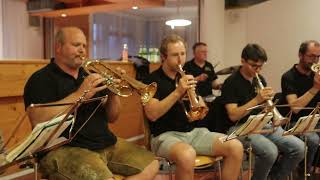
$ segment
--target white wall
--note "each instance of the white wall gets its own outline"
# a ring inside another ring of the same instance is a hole
[[[298,49],[301,42],[310,39],[320,40],[320,27],[319,14],[320,0],[310,0],[306,1],[300,0],[272,0],[245,9],[235,10],[230,10],[225,12],[225,16],[228,17],[230,12],[238,13],[239,17],[236,17],[237,20],[233,23],[225,21],[225,64],[234,65],[238,62],[240,62],[240,53],[245,44],[249,42],[255,42],[260,44],[266,49],[269,59],[262,73],[266,77],[268,82],[275,90],[280,91],[280,87],[281,75],[290,68],[291,68],[293,64],[298,62]]]
[[[43,58],[43,35],[42,28],[29,26],[29,18],[28,14],[26,10],[26,5],[25,1],[15,0],[2,0],[2,20],[1,24],[3,29],[2,34],[0,30],[0,32],[3,36],[2,42],[3,42],[2,54],[1,59],[38,59]],[[1,41],[1,35],[0,38]]]
[[[3,0],[0,0],[0,59],[4,58],[3,57],[3,18],[2,13],[3,11],[3,7],[2,3],[3,5]]]
[[[200,26],[200,41],[207,43],[208,47],[208,62],[209,60],[212,64],[216,64],[219,60],[220,62],[219,68],[220,67],[222,67],[224,63],[224,41],[225,43],[224,37],[225,33],[224,24],[224,1],[222,0],[204,0],[200,1],[201,5]]]

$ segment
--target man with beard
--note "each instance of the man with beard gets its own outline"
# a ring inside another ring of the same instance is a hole
[[[294,65],[292,68],[282,75],[281,81],[282,93],[293,112],[291,126],[295,125],[299,117],[305,116],[311,113],[312,110],[305,110],[300,108],[307,107],[316,107],[317,103],[320,102],[320,76],[318,72],[314,73],[311,69],[311,66],[319,61],[320,51],[320,44],[316,41],[310,40],[304,42],[300,45],[299,52],[299,63]],[[315,132],[307,133],[299,137],[302,138],[307,137],[307,144],[308,148],[307,159],[307,170],[310,171],[311,166],[317,150],[319,143],[319,135]],[[303,165],[300,169],[303,170]]]

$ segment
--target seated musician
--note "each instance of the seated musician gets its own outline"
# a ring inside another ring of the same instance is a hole
[[[49,176],[49,179],[95,180],[102,179],[113,179],[114,173],[126,176],[129,179],[153,179],[158,171],[159,165],[153,154],[138,146],[127,142],[115,136],[108,127],[108,123],[111,123],[118,119],[121,105],[120,100],[118,96],[106,90],[106,85],[100,85],[105,80],[100,74],[86,74],[84,70],[81,66],[84,61],[83,59],[86,55],[86,38],[83,32],[79,29],[75,27],[66,27],[59,30],[55,37],[55,53],[56,57],[46,66],[33,74],[28,81],[25,87],[24,94],[25,107],[27,107],[32,103],[58,103],[75,102],[85,94],[84,98],[88,99],[101,96],[108,94],[107,100],[98,109],[70,143],[64,146],[54,149],[45,155],[40,161],[40,166],[43,173]],[[62,111],[66,108],[57,106],[48,108],[38,108],[32,109],[29,116],[33,126],[40,122],[46,121]],[[95,101],[80,106],[77,113],[77,118],[75,122],[74,132],[76,132],[89,117],[99,102]],[[67,131],[63,136],[68,137]]]
[[[185,75],[180,78],[176,87],[176,80],[181,75],[178,72],[178,66],[185,64],[186,54],[186,48],[183,39],[176,35],[171,35],[162,40],[160,49],[162,66],[151,74],[147,79],[147,83],[154,82],[158,83],[158,89],[155,95],[144,107],[145,114],[149,120],[152,137],[151,140],[151,149],[159,156],[164,157],[176,163],[176,179],[181,180],[186,180],[193,179],[195,161],[196,155],[221,156],[224,158],[222,174],[222,179],[236,180],[240,169],[240,165],[242,160],[243,150],[241,143],[237,140],[233,140],[223,143],[218,138],[224,135],[214,132],[210,132],[205,128],[195,128],[186,115],[182,105],[179,100],[185,95],[187,91],[195,91],[196,82],[192,75]]]
[[[185,64],[183,68],[186,72],[188,74],[190,74],[194,76],[196,81],[197,81],[197,92],[200,96],[204,97],[207,96],[212,95],[212,89],[220,89],[222,84],[220,83],[219,82],[213,66],[210,62],[207,61],[207,55],[208,51],[207,48],[207,44],[206,44],[202,42],[198,42],[193,45],[192,49],[193,49],[194,58],[187,62]]]
[[[209,112],[206,117],[205,117],[200,121],[195,124],[198,127],[207,127],[209,128],[210,119],[212,119],[213,114],[212,116],[213,111],[212,106],[213,102],[212,102],[215,98],[213,95],[213,89],[218,90],[220,89],[222,84],[219,82],[213,66],[208,60],[207,62],[207,55],[208,51],[207,44],[203,42],[197,42],[192,46],[194,58],[184,64],[183,68],[187,74],[193,75],[194,76],[196,81],[197,81],[196,90],[197,94],[203,97],[207,104],[210,109]]]
[[[266,82],[262,76],[258,74],[267,60],[267,55],[264,49],[259,44],[247,44],[242,51],[241,60],[242,66],[235,72],[225,80],[221,90],[221,105],[224,106],[224,110],[226,115],[224,119],[219,120],[223,121],[226,129],[230,128],[229,133],[236,129],[240,126],[248,119],[249,115],[257,114],[262,109],[246,110],[263,103],[267,100],[271,100],[274,95],[273,89],[270,87],[266,87]],[[304,154],[304,144],[300,139],[292,135],[286,136],[282,136],[284,131],[280,125],[273,130],[270,134],[252,134],[245,137],[238,137],[246,149],[251,144],[253,152],[255,156],[255,162],[252,180],[266,180],[268,175],[273,179],[283,179],[293,171],[302,159]],[[265,88],[259,87],[257,75],[260,77],[262,83]],[[267,130],[272,130],[272,124],[267,124],[264,128]],[[278,151],[283,153],[280,159],[276,162],[278,155]]]
[[[301,44],[299,50],[299,64],[294,64],[292,68],[282,75],[281,81],[282,93],[284,97],[285,97],[293,112],[293,113],[290,125],[293,127],[299,118],[299,117],[306,116],[311,113],[312,110],[300,109],[306,107],[316,107],[318,102],[320,102],[320,76],[318,72],[316,73],[311,70],[311,66],[318,63],[320,54],[320,46],[319,42],[312,40],[306,41]],[[311,132],[300,136],[303,140],[306,135],[307,139],[308,152],[307,155],[307,169],[309,173],[316,153],[319,145],[319,134],[315,132]],[[301,175],[304,171],[304,164],[302,161],[300,168]],[[316,128],[320,128],[319,124]]]

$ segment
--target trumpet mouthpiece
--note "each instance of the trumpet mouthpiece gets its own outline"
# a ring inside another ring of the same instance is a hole
[[[84,55],[80,55],[80,59],[83,60],[85,60],[85,56]]]

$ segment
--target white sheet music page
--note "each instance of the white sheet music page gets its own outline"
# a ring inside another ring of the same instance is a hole
[[[41,147],[42,147],[47,140],[51,134],[63,119],[66,115],[62,115],[60,116],[55,118],[49,121],[37,124],[28,137],[14,148],[10,151],[6,157],[7,162],[12,162],[13,160],[22,158],[33,153]],[[74,118],[70,115],[68,118],[62,125],[51,139],[46,148],[50,147],[62,141],[62,140],[64,140],[59,137],[64,130],[70,125]],[[66,140],[66,138],[63,139]]]
[[[233,139],[240,136],[244,136],[249,134],[253,132],[253,131],[257,131],[263,129],[264,126],[271,120],[273,116],[271,112],[267,113],[269,114],[262,113],[257,115],[251,115],[249,116],[247,121],[229,135],[224,136],[220,138],[221,141],[225,141]]]
[[[304,131],[313,131],[316,126],[318,122],[320,117],[319,114],[314,114],[314,116],[311,114],[307,115],[309,116],[304,116],[299,118],[295,125],[295,126],[288,130],[283,133],[284,135],[295,134],[304,133]],[[306,128],[309,124],[310,123],[311,123],[307,130]]]

